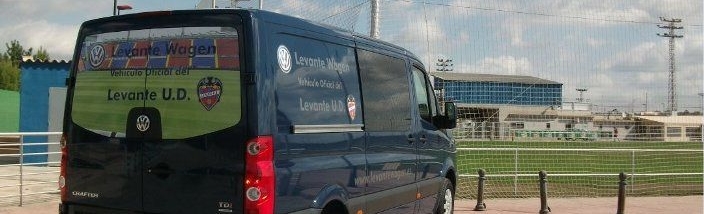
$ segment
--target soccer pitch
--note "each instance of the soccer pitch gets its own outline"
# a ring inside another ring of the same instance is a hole
[[[550,142],[465,141],[458,142],[457,165],[459,173],[463,175],[458,186],[458,196],[467,197],[476,194],[477,169],[485,169],[488,176],[487,193],[488,197],[537,197],[538,171],[543,170],[548,173],[549,184],[553,196],[570,197],[581,197],[612,196],[616,194],[618,179],[618,173],[623,172],[629,175],[629,194],[640,196],[653,195],[685,195],[702,194],[704,161],[701,142],[586,142],[564,141]]]

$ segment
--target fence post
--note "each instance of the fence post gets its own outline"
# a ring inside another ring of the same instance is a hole
[[[631,159],[632,165],[631,173],[632,177],[631,182],[633,183],[631,184],[635,184],[635,176],[636,170],[635,172],[636,165],[635,158],[636,154],[636,150],[631,150],[632,156],[632,161]],[[634,193],[633,185],[631,187],[631,193]]]
[[[627,183],[626,181],[627,177],[625,173],[621,172],[619,175],[619,184],[618,201],[617,214],[624,214],[625,204],[625,198],[626,196],[625,191]]]
[[[514,177],[513,181],[514,191],[514,197],[517,197],[517,193],[518,171],[518,148],[515,149],[514,162]]]
[[[20,135],[19,146],[19,173],[19,181],[20,185],[19,186],[19,207],[23,206],[23,183],[24,177],[23,179],[24,152],[24,135]]]
[[[545,171],[541,170],[540,172],[539,170],[539,179],[540,191],[541,207],[539,213],[540,214],[548,214],[551,212],[550,209],[547,204],[547,174]]]
[[[484,211],[486,210],[486,206],[484,202],[483,201],[484,190],[486,177],[485,178],[486,173],[484,169],[479,169],[478,172],[479,175],[478,180],[477,203],[474,209],[474,211]]]

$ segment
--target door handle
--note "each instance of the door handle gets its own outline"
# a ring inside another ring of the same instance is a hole
[[[420,141],[423,143],[426,143],[427,139],[425,135],[423,135],[420,137]]]
[[[407,138],[409,144],[412,144],[415,140],[415,139],[412,135],[408,135]]]
[[[147,169],[147,173],[152,174],[161,179],[165,179],[169,177],[171,175],[170,174],[174,173],[174,169],[173,171],[168,165],[164,163],[159,163],[161,164],[157,164],[155,167],[151,167]]]
[[[155,168],[149,168],[151,169],[147,169],[148,174],[149,173],[156,174],[169,174],[174,172],[174,171],[169,169]]]

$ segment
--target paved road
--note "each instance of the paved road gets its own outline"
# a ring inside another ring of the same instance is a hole
[[[632,197],[626,198],[626,204],[624,213],[639,214],[667,214],[671,213],[684,214],[702,214],[704,211],[704,202],[701,195],[697,196],[669,197]],[[455,213],[462,214],[525,214],[530,213],[537,214],[540,210],[540,198],[532,199],[495,199],[485,201],[488,210],[481,212],[473,210],[476,205],[476,201],[460,200],[456,202]],[[548,198],[548,204],[551,209],[551,213],[566,214],[612,214],[617,212],[617,198]]]
[[[632,197],[626,199],[626,206],[625,213],[644,214],[665,214],[669,213],[686,214],[700,214],[704,213],[702,196],[685,196],[681,197]],[[457,200],[455,214],[520,214],[539,213],[540,205],[540,201],[537,197],[533,199],[494,199],[485,201],[487,207],[487,211],[473,211],[477,201],[469,200]],[[617,198],[559,198],[555,199],[549,199],[548,203],[551,208],[551,213],[568,214],[611,214],[616,213],[617,202]],[[5,214],[32,214],[57,213],[58,206],[56,201],[26,205],[23,207],[0,207],[0,213]]]

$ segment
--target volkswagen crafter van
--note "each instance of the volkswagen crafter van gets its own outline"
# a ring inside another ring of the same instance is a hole
[[[448,133],[455,125],[455,107],[453,103],[438,104],[424,66],[414,55],[400,47],[335,28],[265,11],[229,9],[149,12],[102,18],[85,22],[80,28],[68,84],[60,177],[61,213],[81,214],[108,213],[451,213],[456,184],[455,147]]]

